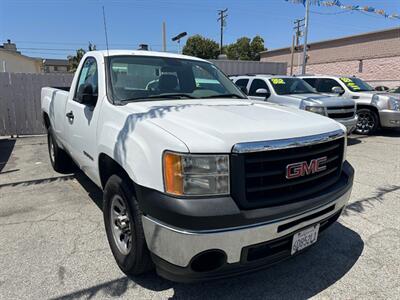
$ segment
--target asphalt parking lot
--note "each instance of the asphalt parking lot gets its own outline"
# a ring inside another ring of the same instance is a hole
[[[177,284],[162,279],[153,273],[137,278],[128,278],[120,271],[115,263],[106,239],[101,210],[101,191],[82,174],[58,174],[52,170],[48,159],[46,138],[42,136],[0,140],[0,299],[82,299],[119,298],[125,299],[206,298],[232,299],[237,298],[265,299],[270,298],[291,298],[302,299],[312,297],[323,299],[329,298],[350,299],[400,299],[400,131],[386,131],[372,137],[362,137],[354,136],[349,140],[348,159],[356,169],[355,182],[350,204],[337,223],[319,237],[319,243],[303,254],[265,270],[248,275],[219,281],[195,284]]]

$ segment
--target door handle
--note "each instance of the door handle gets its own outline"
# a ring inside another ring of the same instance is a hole
[[[73,111],[71,111],[67,113],[66,116],[68,119],[74,119],[74,116]]]

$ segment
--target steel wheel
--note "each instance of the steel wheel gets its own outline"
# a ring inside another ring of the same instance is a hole
[[[376,129],[378,124],[377,123],[377,119],[376,114],[372,111],[368,109],[362,109],[357,112],[358,118],[357,126],[356,127],[356,131],[357,133],[365,135],[373,133]]]
[[[132,245],[132,238],[131,223],[125,200],[119,195],[115,195],[112,199],[110,212],[110,216],[111,222],[110,224],[114,240],[117,246],[119,251],[124,255],[128,255],[131,249]]]

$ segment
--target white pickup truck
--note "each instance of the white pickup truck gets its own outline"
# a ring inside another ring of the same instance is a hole
[[[218,278],[255,270],[299,253],[316,241],[320,233],[337,220],[349,199],[353,182],[354,170],[346,160],[346,127],[328,118],[295,109],[248,99],[219,69],[209,62],[194,57],[145,51],[89,51],[81,61],[69,91],[49,87],[42,89],[42,107],[44,123],[47,129],[50,159],[55,170],[62,171],[71,163],[70,158],[103,190],[104,200],[103,210],[106,233],[113,254],[118,265],[125,274],[138,275],[154,267],[161,276],[176,281],[192,281]]]
[[[349,135],[355,130],[357,122],[356,107],[354,100],[347,98],[323,95],[319,93],[305,81],[296,77],[277,75],[260,75],[250,75],[230,76],[231,80],[245,92],[250,99],[265,101],[291,107],[305,110],[323,115],[333,119],[345,126]]]

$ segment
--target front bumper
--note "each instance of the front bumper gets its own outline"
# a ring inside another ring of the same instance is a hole
[[[380,123],[381,127],[387,127],[396,128],[400,127],[400,111],[385,110],[381,110],[380,112],[379,110]]]
[[[287,247],[291,246],[291,239],[296,231],[313,224],[320,223],[321,230],[326,228],[337,219],[348,201],[351,193],[354,171],[352,167],[346,162],[343,167],[343,177],[345,178],[340,187],[325,196],[319,196],[317,202],[310,202],[304,201],[303,205],[297,208],[297,213],[293,210],[278,214],[274,217],[268,216],[264,222],[256,222],[235,226],[230,226],[230,218],[219,211],[220,217],[215,216],[216,219],[226,220],[225,227],[206,228],[195,230],[171,225],[171,222],[166,223],[146,213],[142,218],[143,226],[148,247],[152,254],[158,273],[162,276],[175,281],[192,281],[225,277],[259,269],[290,256],[290,249],[283,249],[282,251],[253,260],[248,260],[248,251],[261,244],[272,244],[285,242]],[[193,260],[208,251],[217,251],[224,254],[224,262],[215,270],[200,272],[192,268]],[[263,209],[250,210],[250,216],[258,215]],[[193,200],[184,199],[184,203]],[[259,216],[253,220],[261,220]],[[312,203],[312,208],[307,204]],[[191,219],[196,223],[196,218]],[[200,198],[193,201],[201,201]]]
[[[333,119],[336,121],[340,123],[346,127],[347,133],[347,134],[351,134],[356,128],[357,123],[358,119],[358,117],[356,116],[350,119]]]

